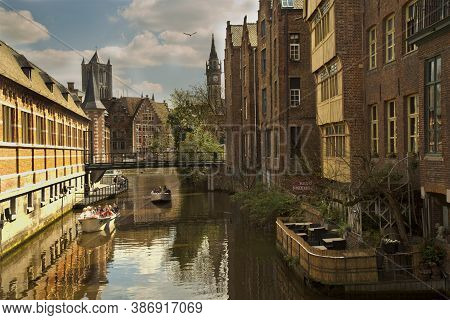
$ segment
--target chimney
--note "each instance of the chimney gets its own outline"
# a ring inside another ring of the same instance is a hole
[[[75,91],[74,82],[68,82],[67,84],[68,90],[72,92]]]

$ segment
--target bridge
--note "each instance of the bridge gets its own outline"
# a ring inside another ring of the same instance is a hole
[[[117,169],[132,169],[155,168],[210,168],[225,164],[224,153],[212,152],[148,152],[142,153],[107,153],[97,154],[85,153],[84,157],[85,167],[86,171],[97,171]]]

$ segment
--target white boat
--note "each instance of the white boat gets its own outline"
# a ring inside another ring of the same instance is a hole
[[[169,190],[162,192],[152,191],[151,194],[151,201],[154,202],[170,202],[171,200],[171,194],[170,190]]]
[[[102,231],[111,231],[115,229],[115,221],[118,216],[116,212],[108,216],[102,217],[96,214],[89,210],[86,211],[84,211],[78,219],[79,224],[80,222],[81,228],[83,233],[92,233]]]

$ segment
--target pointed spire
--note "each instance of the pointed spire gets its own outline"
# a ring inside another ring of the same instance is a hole
[[[153,92],[152,97],[152,101],[155,101],[155,94]]]
[[[82,65],[86,64],[85,63],[85,58],[83,56]]]
[[[96,80],[93,66],[91,65],[87,88],[84,103],[83,101],[82,108],[85,110],[106,110],[106,109],[100,99],[99,93]]]
[[[90,65],[92,63],[101,63],[98,53],[98,50],[96,50],[94,55],[93,56],[90,61]]]
[[[215,46],[214,34],[212,34],[212,40],[211,47],[210,60],[217,59],[218,59],[218,57]]]
[[[144,95],[142,91],[141,95],[141,99],[144,98]]]
[[[109,57],[108,60],[107,65],[111,65],[111,62]]]

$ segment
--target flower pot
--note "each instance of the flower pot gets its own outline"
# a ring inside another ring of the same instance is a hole
[[[388,254],[395,254],[399,252],[399,243],[397,242],[388,242],[390,243],[383,242],[382,244],[382,248],[385,253]]]

